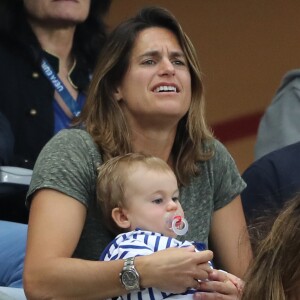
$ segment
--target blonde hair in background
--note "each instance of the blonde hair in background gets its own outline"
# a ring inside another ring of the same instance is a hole
[[[246,275],[245,280],[246,284],[243,294],[242,300],[285,300],[300,299],[300,297],[296,290],[300,291],[300,194],[288,202],[275,220],[271,230],[263,240],[259,242],[253,261]]]

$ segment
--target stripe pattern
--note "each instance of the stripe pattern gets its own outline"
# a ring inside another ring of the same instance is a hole
[[[182,248],[194,245],[193,243],[187,241],[183,242],[173,238],[165,236],[159,233],[136,229],[135,231],[119,234],[105,249],[101,255],[100,260],[107,261],[111,260],[124,259],[130,257],[142,256],[151,254],[158,251],[172,247]],[[147,300],[170,299],[192,299],[195,290],[191,289],[182,294],[174,294],[162,291],[155,288],[146,288],[139,291],[133,292],[129,294],[120,296],[117,300]]]

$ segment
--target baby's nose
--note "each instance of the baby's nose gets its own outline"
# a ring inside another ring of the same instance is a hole
[[[168,204],[167,209],[169,211],[177,210],[178,206],[178,205],[175,201],[171,200],[170,200]]]

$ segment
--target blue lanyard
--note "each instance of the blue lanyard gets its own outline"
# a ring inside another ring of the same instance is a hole
[[[59,94],[73,114],[74,116],[78,116],[79,115],[81,110],[77,102],[72,96],[57,74],[55,72],[51,66],[45,58],[43,58],[41,62],[41,68],[46,77],[47,77],[52,84],[55,89]]]

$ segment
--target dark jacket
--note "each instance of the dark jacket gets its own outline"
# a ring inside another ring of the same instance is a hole
[[[271,215],[276,215],[283,206],[287,200],[293,198],[296,194],[300,192],[300,142],[295,143],[272,152],[264,156],[249,166],[242,176],[247,184],[247,186],[241,194],[242,201],[247,222],[250,224],[258,218]]]
[[[58,71],[58,59],[42,51],[38,42],[29,25],[28,24],[21,29],[17,36],[12,35],[8,36],[0,32],[0,60],[1,64],[0,71],[0,111],[6,116],[10,123],[15,139],[14,158],[10,165],[32,168],[41,149],[54,134],[54,114],[53,109],[54,89],[48,80],[42,73],[40,69],[40,60],[44,55],[57,73]],[[77,58],[77,65],[71,75],[73,81],[80,91],[86,90],[89,80],[89,71],[86,65]]]
[[[8,121],[6,117],[0,112],[0,166],[5,166],[9,164],[13,151],[14,141],[14,137]]]

